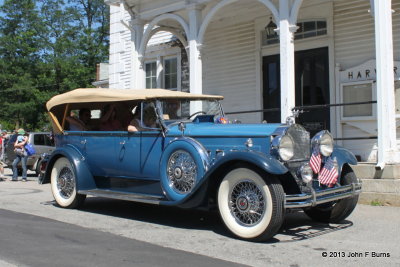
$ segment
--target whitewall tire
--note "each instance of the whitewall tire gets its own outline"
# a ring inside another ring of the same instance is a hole
[[[86,195],[77,194],[76,185],[76,176],[75,171],[69,160],[64,157],[60,157],[62,158],[57,159],[51,170],[51,185],[52,193],[58,205],[64,208],[76,208],[85,202]]]
[[[276,178],[272,177],[267,177],[265,181],[261,176],[259,171],[244,167],[239,166],[228,172],[223,179],[219,187],[218,194],[218,205],[220,214],[223,221],[227,228],[236,236],[243,239],[255,241],[262,241],[271,238],[279,229],[282,223],[284,215],[284,194],[282,186]]]

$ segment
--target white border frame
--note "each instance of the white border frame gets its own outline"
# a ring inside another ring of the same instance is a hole
[[[372,115],[368,116],[357,116],[345,117],[344,114],[344,106],[340,106],[340,116],[341,122],[352,121],[367,121],[376,120],[377,112],[376,104],[371,104],[372,106]],[[345,103],[343,98],[344,96],[343,89],[345,86],[360,85],[367,84],[371,84],[372,96],[371,102],[372,101],[376,101],[376,85],[375,81],[371,80],[365,80],[367,81],[350,82],[344,83],[340,83],[340,103]],[[358,100],[355,100],[351,102],[358,102]]]
[[[176,58],[177,60],[177,86],[176,90],[179,91],[181,91],[181,53],[180,53],[176,55],[166,56],[162,58],[162,63],[163,69],[161,77],[163,89],[165,86],[165,71],[164,73],[165,60]],[[174,90],[175,88],[171,89],[167,89],[170,90]]]
[[[177,82],[178,88],[177,86],[177,91],[181,91],[182,76],[181,71],[182,71],[181,60],[182,56],[181,55],[181,51],[180,47],[165,47],[161,46],[157,46],[149,48],[144,58],[143,66],[147,63],[152,62],[156,62],[157,68],[157,80],[156,78],[158,88],[164,88],[165,83],[164,80],[164,59],[177,58]],[[143,73],[145,81],[145,70]]]

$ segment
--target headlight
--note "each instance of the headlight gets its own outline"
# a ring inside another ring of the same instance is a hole
[[[305,163],[300,169],[299,171],[303,182],[306,183],[308,183],[312,181],[313,177],[313,171],[310,166],[309,163]]]
[[[284,160],[282,161],[287,161],[291,159],[294,155],[294,143],[292,138],[288,135],[282,135],[274,138],[272,142],[272,149],[274,153],[279,155],[280,159]]]
[[[327,157],[331,155],[333,151],[333,145],[334,143],[333,138],[329,132],[325,130],[317,133],[312,139],[312,144],[316,144],[319,145],[320,151],[320,152],[323,156]]]

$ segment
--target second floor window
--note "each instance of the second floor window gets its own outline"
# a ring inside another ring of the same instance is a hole
[[[177,70],[178,72],[177,63],[177,58],[170,58],[164,60],[164,87],[167,89],[177,89],[177,81],[178,75]]]
[[[145,64],[146,86],[147,90],[149,88],[157,88],[157,63],[155,62],[149,62]]]

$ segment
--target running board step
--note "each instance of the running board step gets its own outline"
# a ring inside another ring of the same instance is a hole
[[[96,196],[97,197],[101,197],[115,199],[131,201],[146,203],[155,204],[160,204],[161,201],[166,201],[167,199],[163,196],[155,195],[151,195],[136,193],[128,193],[119,191],[105,190],[98,189],[94,189],[92,190],[79,190],[78,192],[79,194]]]

